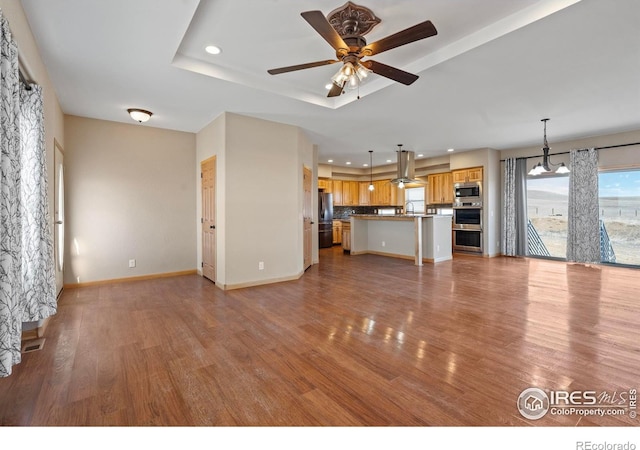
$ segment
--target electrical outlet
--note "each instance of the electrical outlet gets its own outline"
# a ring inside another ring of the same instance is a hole
[[[264,263],[265,262],[261,261],[258,264],[258,269],[260,270],[264,270]]]
[[[436,245],[437,249],[436,250],[438,253],[440,250],[440,245]]]
[[[385,241],[382,241],[381,245],[383,246],[381,247],[385,247],[386,243]]]
[[[136,260],[134,259],[130,259],[129,262],[129,268],[135,268],[136,266]]]

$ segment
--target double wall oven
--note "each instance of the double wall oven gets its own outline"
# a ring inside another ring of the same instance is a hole
[[[481,182],[474,182],[470,183],[455,183],[454,188],[453,221],[453,250],[477,253],[482,253],[483,249],[482,240],[483,225],[482,220],[483,211],[482,204],[482,186]]]

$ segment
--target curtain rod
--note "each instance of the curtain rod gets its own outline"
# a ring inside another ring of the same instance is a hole
[[[596,150],[609,149],[629,146],[640,145],[640,142],[636,142],[634,143],[630,143],[614,145],[609,146],[597,147],[593,148]],[[521,157],[515,159],[524,159],[539,158],[545,156],[543,155],[533,155],[531,156]],[[570,151],[566,151],[564,152],[553,153],[549,153],[549,156],[561,155],[570,153]],[[504,162],[506,160],[501,158],[500,162]]]

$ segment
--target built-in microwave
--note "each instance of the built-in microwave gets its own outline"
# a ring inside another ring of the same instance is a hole
[[[454,205],[465,206],[481,206],[482,202],[482,182],[468,182],[466,183],[454,183]]]

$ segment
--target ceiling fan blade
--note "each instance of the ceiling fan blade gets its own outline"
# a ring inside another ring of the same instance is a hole
[[[268,73],[272,75],[280,74],[305,69],[322,66],[332,64],[339,62],[338,60],[325,60],[291,66],[290,66],[273,69],[268,70]]]
[[[367,45],[363,49],[363,53],[368,56],[374,55],[410,43],[426,38],[437,35],[437,31],[432,22],[428,20],[414,26],[401,31],[382,39]]]
[[[335,29],[331,25],[321,11],[314,11],[301,12],[301,16],[337,51],[341,49],[348,51],[349,47]]]
[[[419,77],[415,75],[373,60],[368,60],[360,63],[363,65],[374,73],[406,85],[409,85],[416,81]]]
[[[344,86],[346,83],[345,81],[341,86],[337,85],[334,83],[332,83],[332,86],[328,93],[327,97],[333,97],[340,96],[342,93]]]

